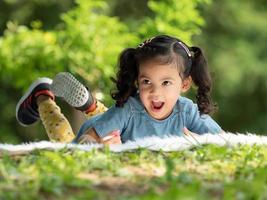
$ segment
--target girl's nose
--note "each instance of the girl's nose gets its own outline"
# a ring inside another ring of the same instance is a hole
[[[150,92],[150,93],[156,95],[154,94],[159,94],[160,92],[160,88],[157,86],[152,86]]]

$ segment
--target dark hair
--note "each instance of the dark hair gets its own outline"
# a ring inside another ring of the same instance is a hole
[[[127,48],[120,54],[119,61],[119,70],[117,74],[117,78],[112,78],[112,81],[116,84],[117,90],[111,93],[113,99],[116,100],[116,106],[123,106],[130,96],[135,96],[138,90],[136,82],[138,75],[138,69],[140,64],[151,59],[156,59],[162,63],[176,63],[179,68],[181,77],[183,79],[191,76],[193,81],[198,88],[196,98],[199,110],[201,114],[205,114],[209,113],[215,109],[215,105],[213,103],[210,95],[212,87],[212,83],[206,60],[200,48],[196,47],[188,47],[187,45],[177,38],[165,35],[160,35],[145,41],[136,48]]]

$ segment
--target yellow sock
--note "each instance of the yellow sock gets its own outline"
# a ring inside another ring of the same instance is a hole
[[[50,140],[56,142],[70,142],[74,139],[75,135],[68,121],[64,115],[61,112],[60,108],[56,105],[55,101],[49,98],[39,102],[38,106],[38,110],[40,115],[40,118],[45,128],[47,133]]]
[[[85,113],[87,119],[88,119],[98,114],[105,113],[103,112],[107,111],[108,108],[102,103],[98,101],[96,101],[96,106],[95,110],[91,112]]]

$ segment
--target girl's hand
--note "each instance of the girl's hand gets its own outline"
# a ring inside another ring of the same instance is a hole
[[[112,144],[119,144],[123,143],[121,141],[120,133],[120,130],[115,130],[111,132],[106,136],[105,137],[100,139],[100,143],[109,145]]]
[[[199,135],[195,133],[190,131],[185,127],[184,126],[183,131],[186,136],[190,136],[195,137],[193,136],[197,136]]]
[[[86,133],[85,133],[78,139],[78,143],[80,144],[85,143],[90,143],[90,142],[95,143],[108,144],[106,145],[113,144],[121,144],[120,131],[118,130],[111,131],[108,135],[103,138],[100,138],[94,129],[95,128],[91,128],[89,129],[88,129]]]
[[[187,136],[191,136],[189,137],[193,138],[194,142],[195,140],[194,144],[197,145],[201,146],[201,142],[200,144],[198,140],[197,141],[197,136],[199,136],[199,135],[190,131],[185,127],[184,126],[183,132],[184,130],[184,134]]]

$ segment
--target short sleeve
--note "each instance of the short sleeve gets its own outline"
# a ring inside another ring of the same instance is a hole
[[[113,106],[111,107],[104,113],[98,118],[92,126],[100,137],[104,137],[114,130],[120,130],[121,134],[127,126],[127,124],[131,115],[131,111],[130,107],[126,102],[123,107],[119,107]]]
[[[202,134],[207,133],[211,133],[216,134],[222,132],[222,130],[220,126],[208,115],[206,114],[200,115],[198,108],[198,106],[192,102],[187,105],[186,114],[186,125],[189,130],[195,133]]]

